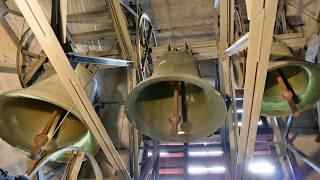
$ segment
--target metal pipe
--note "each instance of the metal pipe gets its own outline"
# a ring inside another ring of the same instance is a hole
[[[288,177],[293,180],[296,180],[296,176],[293,167],[289,158],[286,146],[286,140],[284,140],[284,137],[283,137],[279,128],[278,122],[276,117],[267,117],[267,118],[271,124],[274,132],[275,138],[278,144],[278,146],[274,146],[277,148],[278,147],[280,152],[279,153],[279,160],[284,169],[282,170],[286,170],[288,173]]]
[[[160,156],[158,156],[153,166],[152,173],[152,179],[155,180],[159,180],[159,167],[160,163],[159,165],[160,160]]]
[[[147,179],[149,173],[152,168],[154,163],[158,157],[160,153],[159,145],[159,141],[158,143],[157,140],[153,140],[154,148],[152,154],[152,155],[146,166],[145,170],[141,172],[141,179],[143,180]]]
[[[134,169],[135,169],[133,160],[134,158],[133,159],[134,154],[133,145],[133,128],[130,124],[129,131],[129,169],[130,177],[133,178],[134,174]]]
[[[293,115],[291,114],[288,118],[285,131],[284,130],[283,136],[286,142],[287,142],[289,134],[293,119]]]
[[[91,56],[74,53],[68,52],[70,53],[66,53],[67,56],[70,62],[80,62],[85,63],[96,64],[111,65],[121,67],[125,67],[130,66],[133,62],[134,61],[130,61],[124,60],[111,58],[101,57]]]
[[[184,148],[183,153],[184,165],[183,170],[184,178],[185,180],[189,180],[188,172],[189,158],[189,154],[188,143],[184,143],[184,147],[183,145]]]
[[[136,10],[134,10],[126,4],[125,3],[123,0],[119,0],[120,3],[132,14],[137,17],[138,17],[138,14],[134,11]]]
[[[320,165],[309,159],[308,158],[304,153],[300,151],[290,144],[287,144],[287,146],[288,150],[289,150],[298,157],[311,167],[316,171],[319,173],[320,173]]]
[[[288,118],[285,131],[283,137],[284,135],[284,139],[287,141],[290,130],[293,120],[293,115],[290,115]]]
[[[139,161],[139,134],[137,130],[133,127],[132,126],[133,130],[133,132],[132,136],[133,134],[132,140],[133,138],[133,159],[134,175],[134,179],[136,180],[140,180],[140,176]]]

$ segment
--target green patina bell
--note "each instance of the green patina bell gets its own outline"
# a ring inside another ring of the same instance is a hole
[[[11,145],[20,149],[30,154],[35,145],[35,137],[42,132],[51,116],[53,111],[57,110],[57,118],[60,117],[60,119],[55,121],[52,126],[56,127],[59,122],[64,115],[70,108],[73,104],[73,101],[67,92],[54,70],[50,69],[47,73],[40,77],[40,80],[33,85],[27,88],[10,91],[0,95],[0,138],[1,138]],[[92,153],[96,153],[99,147],[91,132],[88,129],[79,111],[74,107],[66,117],[61,126],[53,136],[55,128],[51,128],[48,132],[48,136],[51,140],[45,150],[53,150],[67,146],[74,146],[81,147],[86,151]],[[79,79],[83,86],[87,83],[91,76],[91,73],[81,65],[78,65],[75,71],[79,78]],[[87,88],[87,94],[92,95],[94,87],[95,86],[90,82]],[[61,156],[56,159],[58,161],[65,161],[67,157]]]
[[[191,55],[183,51],[171,51],[160,57],[156,63],[153,75],[137,85],[130,94],[126,106],[126,114],[131,123],[140,131],[147,136],[160,140],[186,142],[209,136],[219,129],[223,123],[226,117],[227,108],[223,98],[218,91],[207,82],[203,80],[199,77],[199,70],[195,58]]]
[[[320,87],[320,66],[303,60],[296,60],[290,52],[288,48],[283,45],[279,44],[275,44],[272,46],[271,59],[269,65],[265,88],[264,93],[262,106],[261,110],[261,114],[267,116],[289,116],[292,112],[289,107],[288,102],[283,98],[278,82],[277,83],[275,72],[280,70],[283,75],[286,84],[289,89],[294,92],[295,96],[293,99],[293,101],[300,112],[310,107],[316,103],[320,99],[320,95],[319,91]]]

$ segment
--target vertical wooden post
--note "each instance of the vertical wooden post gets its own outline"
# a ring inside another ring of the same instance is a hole
[[[219,56],[219,80],[220,88],[221,92],[225,95],[232,95],[231,86],[231,82],[230,75],[231,77],[230,64],[230,57],[223,52],[229,47],[229,44],[233,41],[234,25],[233,21],[234,8],[233,10],[234,4],[234,0],[224,0],[220,2],[220,17],[219,42],[218,46]],[[228,131],[227,132],[229,137],[230,151],[230,160],[226,159],[230,162],[228,167],[229,173],[233,179],[234,175],[234,168],[236,161],[236,147],[237,147],[233,125],[233,118],[232,113],[229,109],[227,116],[225,127],[221,127]],[[224,138],[223,141],[227,141]]]
[[[62,30],[62,42],[65,43],[66,43],[67,29],[67,8],[68,0],[60,0],[60,12],[61,16]]]
[[[239,142],[238,151],[236,175],[237,179],[247,179],[249,175],[246,170],[252,159],[256,137],[258,122],[260,118],[260,113],[265,83],[269,61],[276,14],[277,8],[278,0],[254,0],[252,6],[252,13],[249,32],[250,34],[248,49],[247,63],[246,68],[247,66],[245,77],[246,81],[244,87],[244,95],[243,108],[242,125]]]
[[[253,0],[245,0],[246,4],[247,14],[248,20],[251,20],[252,8]]]

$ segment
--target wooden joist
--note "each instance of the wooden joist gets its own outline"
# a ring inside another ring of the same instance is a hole
[[[112,29],[107,29],[103,30],[93,31],[80,33],[72,34],[71,36],[73,41],[78,42],[87,41],[91,41],[107,39],[116,39],[117,37],[115,31]]]
[[[278,41],[289,47],[293,49],[297,49],[304,48],[306,45],[307,38],[305,37],[303,33],[291,33],[289,34],[284,34],[274,35],[274,38]]]
[[[67,19],[68,23],[77,23],[86,22],[86,20],[91,20],[87,22],[90,22],[94,21],[94,18],[102,17],[107,16],[109,16],[109,13],[107,12],[107,8],[106,6],[102,6],[101,8],[94,10],[80,13],[68,14]]]
[[[188,46],[191,48],[193,53],[194,53],[194,57],[198,60],[208,60],[216,58],[218,58],[218,54],[217,43],[215,40],[211,40],[207,41],[203,41],[191,42],[187,42]],[[154,59],[155,60],[159,57],[168,52],[168,45],[166,45],[155,47],[152,48],[152,56]],[[178,49],[185,49],[186,46],[184,42],[183,44],[170,44],[171,49],[177,48]]]
[[[218,61],[219,69],[219,78],[220,90],[221,94],[226,95],[232,95],[231,84],[230,57],[225,54],[224,52],[229,46],[232,42],[234,38],[234,8],[235,0],[224,0],[220,2],[220,31],[219,29],[220,34],[218,47],[219,63]],[[224,143],[225,150],[229,150],[226,148],[229,144],[230,156],[224,158],[228,168],[226,179],[234,179],[235,172],[236,154],[237,143],[236,134],[233,127],[233,119],[232,112],[230,109],[227,114],[226,120],[223,127],[220,128],[221,137]],[[218,29],[215,26],[214,29]],[[229,136],[229,139],[225,138]],[[225,134],[228,133],[228,136]]]

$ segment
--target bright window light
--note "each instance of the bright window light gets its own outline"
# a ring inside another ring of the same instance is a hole
[[[169,155],[168,154],[168,152],[160,152],[160,157],[165,156]],[[148,157],[151,157],[153,153],[152,152],[148,152]]]
[[[164,156],[168,155],[168,152],[160,152],[160,156]]]
[[[259,120],[258,122],[258,126],[262,126],[263,124],[262,120]],[[242,127],[242,122],[238,122],[238,127]]]
[[[249,171],[255,174],[272,174],[274,172],[275,168],[275,166],[269,162],[267,161],[255,161],[257,162],[252,162],[249,166]]]
[[[180,135],[186,134],[186,132],[184,131],[178,131],[177,134]]]
[[[243,113],[243,109],[237,109],[237,113]]]
[[[226,169],[224,168],[226,167],[220,166],[206,167],[202,167],[200,166],[198,167],[189,167],[188,169],[188,173],[191,174],[217,174],[224,173]]]
[[[223,152],[222,150],[213,150],[209,151],[189,151],[188,154],[190,156],[196,157],[197,156],[220,156],[224,153]]]

